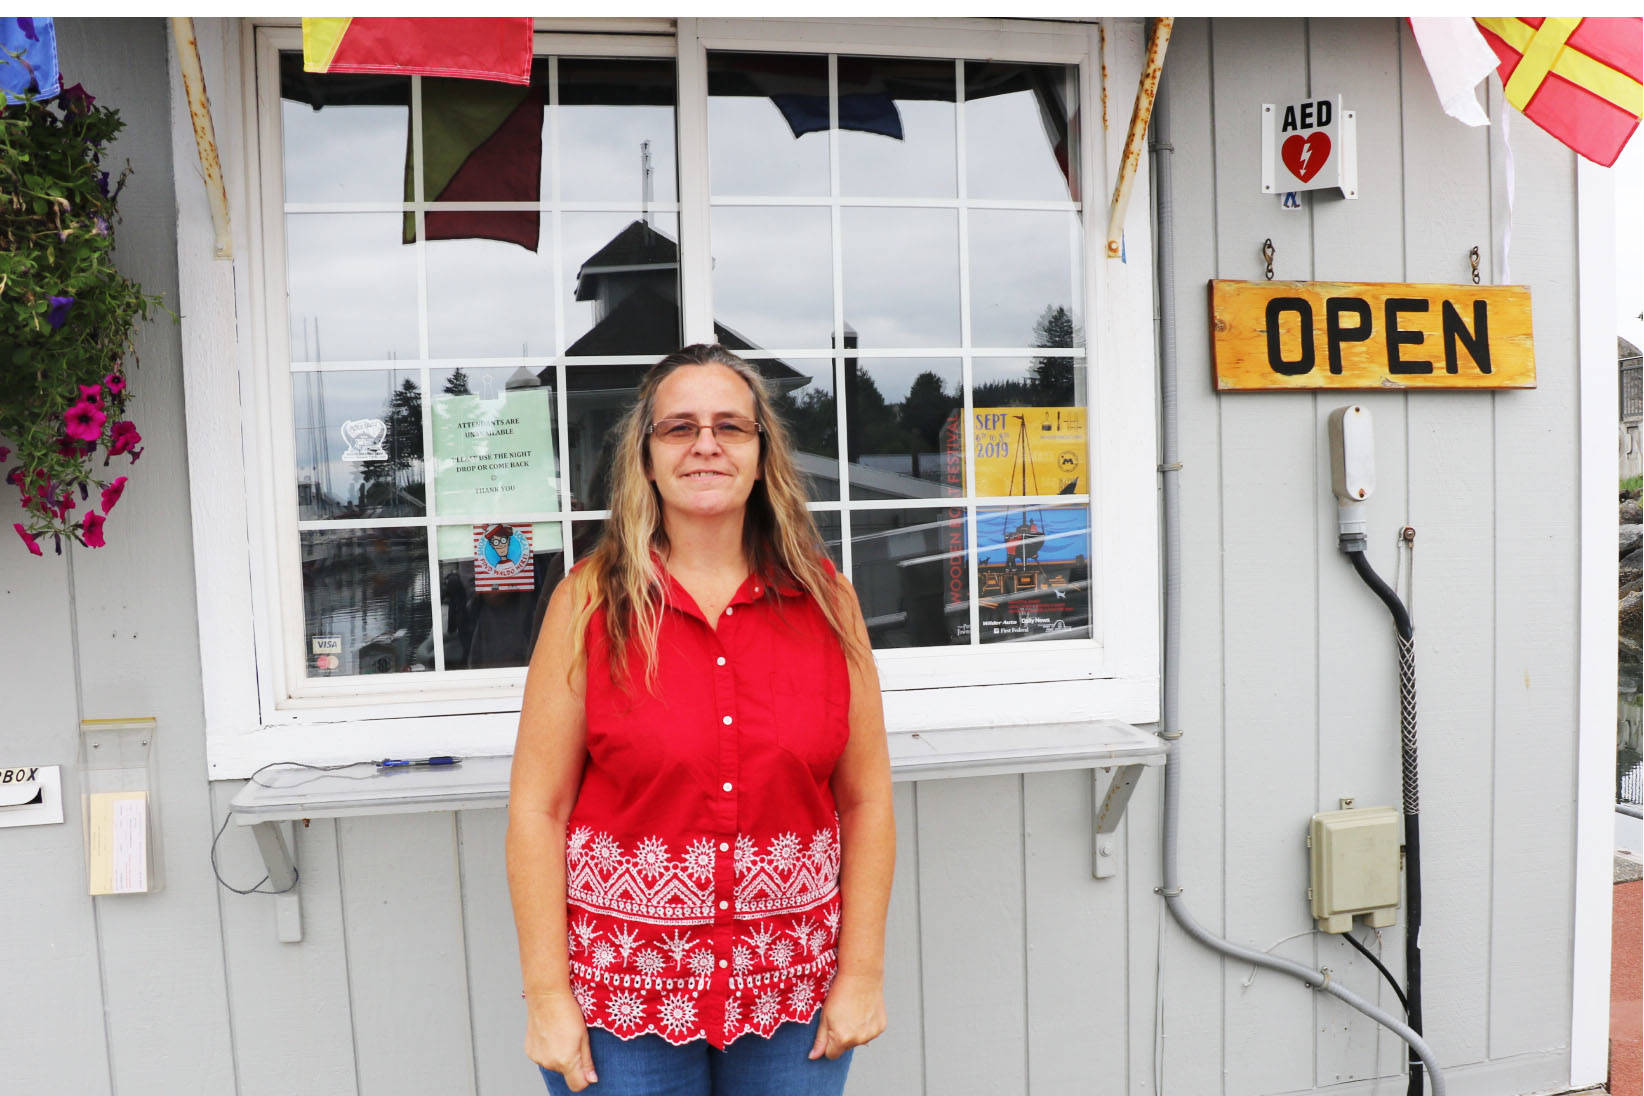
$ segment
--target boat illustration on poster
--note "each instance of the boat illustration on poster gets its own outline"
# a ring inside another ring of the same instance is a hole
[[[977,508],[979,636],[983,643],[1049,638],[1086,638],[1090,631],[1089,555],[1090,535],[1088,511],[1085,507],[1042,507],[1031,505]]]

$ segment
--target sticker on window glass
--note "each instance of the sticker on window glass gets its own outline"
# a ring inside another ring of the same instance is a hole
[[[341,460],[355,462],[380,461],[389,459],[383,444],[387,431],[387,425],[382,419],[360,419],[343,422],[341,432],[348,449],[341,455]]]
[[[311,653],[318,655],[323,654],[341,654],[341,636],[335,635],[316,635],[311,638]]]
[[[474,588],[476,592],[532,590],[534,586],[534,565],[531,541],[531,527],[526,525],[516,527],[506,524],[482,525],[474,525]]]

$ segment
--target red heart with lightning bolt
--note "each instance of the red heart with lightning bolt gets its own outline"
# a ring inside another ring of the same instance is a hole
[[[1327,161],[1331,151],[1331,141],[1325,133],[1314,133],[1304,137],[1296,133],[1285,140],[1281,148],[1281,158],[1286,167],[1302,182],[1307,182],[1317,175]]]

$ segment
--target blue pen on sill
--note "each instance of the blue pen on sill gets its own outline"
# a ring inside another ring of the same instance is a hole
[[[384,759],[376,763],[378,768],[387,769],[417,767],[442,767],[455,765],[460,762],[460,758],[448,755],[439,755],[425,758],[411,759]]]

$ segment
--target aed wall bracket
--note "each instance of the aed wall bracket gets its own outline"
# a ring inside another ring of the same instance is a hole
[[[314,774],[310,769],[269,770],[235,794],[229,808],[236,825],[249,826],[268,871],[267,889],[275,893],[278,939],[290,942],[302,940],[299,878],[294,860],[294,821],[387,814],[498,808],[506,806],[512,757],[466,757],[456,766],[371,771],[370,763],[361,763],[359,774]],[[1144,770],[1165,764],[1165,744],[1154,733],[1112,719],[1074,722],[890,732],[888,736],[894,782],[1086,769],[1093,773],[1092,870],[1094,878],[1111,878],[1118,869],[1116,830]]]

